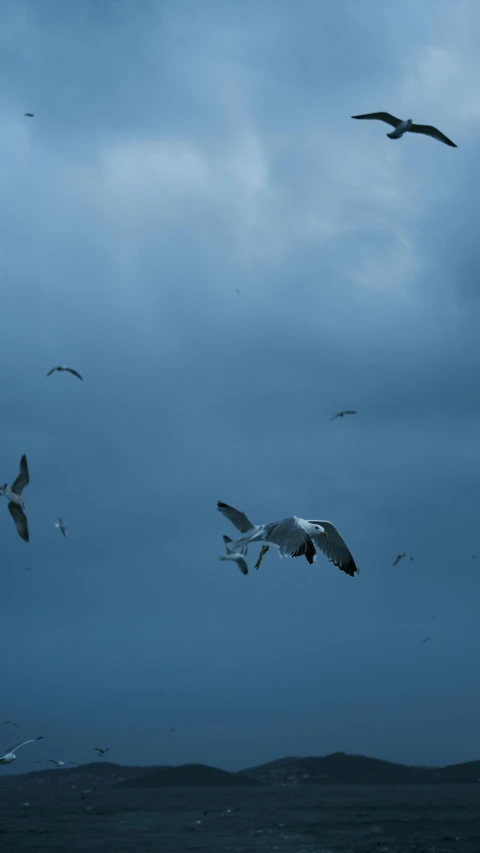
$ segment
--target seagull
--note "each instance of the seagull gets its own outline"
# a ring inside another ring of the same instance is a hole
[[[64,537],[68,539],[68,534],[67,529],[64,523],[63,522],[61,517],[59,517],[57,522],[55,522],[55,527],[60,530]]]
[[[76,376],[81,380],[83,381],[83,377],[75,370],[69,367],[63,366],[57,366],[53,368],[45,375],[49,376],[53,373],[57,371],[59,372],[66,371]]]
[[[404,558],[409,558],[411,562],[412,561],[414,560],[413,556],[412,556],[406,552],[403,552],[398,554],[394,561],[392,565],[395,566]]]
[[[29,537],[27,519],[24,512],[24,503],[21,497],[24,487],[29,484],[29,474],[26,455],[23,455],[20,462],[20,472],[10,489],[6,483],[0,490],[3,495],[9,499],[8,509],[15,523],[17,531],[22,539],[28,543]]]
[[[218,510],[243,534],[250,532],[253,533],[260,531],[260,526],[252,524],[252,523],[245,514],[226,504],[218,500],[217,505]],[[238,548],[238,553],[246,556],[248,545],[245,543]],[[224,537],[225,545],[226,544],[225,537]]]
[[[24,117],[29,117],[33,118],[34,116],[34,114],[30,113],[26,113],[25,112]]]
[[[229,545],[232,541],[230,537],[224,535],[223,538],[226,550],[227,555],[219,558],[222,561],[231,561],[236,563],[241,573],[245,575],[248,574],[248,566],[244,557],[240,552],[236,552],[229,547]]]
[[[4,721],[5,726],[6,725],[9,725],[13,726],[17,728],[19,727],[17,723],[13,721]]]
[[[70,764],[78,766],[82,766],[79,762],[73,761],[61,761],[53,759],[44,759],[48,762],[52,763],[57,767],[63,767],[67,765],[68,764]]]
[[[232,543],[232,548],[236,551],[244,544],[256,541],[264,541],[276,545],[281,557],[295,557],[303,555],[311,565],[316,558],[316,546],[320,548],[328,559],[347,574],[353,577],[358,570],[349,549],[333,524],[327,521],[307,520],[293,516],[282,520],[264,525],[252,525],[246,515],[221,502],[217,502],[217,507],[243,534],[239,539]],[[247,529],[242,531],[242,527]]]
[[[431,640],[431,638],[432,637],[428,636],[426,637],[422,640],[422,644],[424,644]]]
[[[405,132],[412,132],[426,135],[444,143],[451,147],[459,147],[449,139],[435,127],[428,125],[424,125],[414,124],[412,119],[402,120],[393,116],[386,112],[376,112],[376,113],[357,115],[350,118],[357,119],[375,119],[383,121],[395,128],[394,131],[386,134],[390,139],[398,139],[402,137]]]
[[[332,421],[337,418],[342,418],[346,415],[353,415],[357,414],[357,410],[342,410],[336,414],[332,417],[329,419]]]
[[[4,755],[0,757],[0,765],[9,764],[16,760],[17,756],[16,757],[15,751],[25,745],[43,739],[43,736],[39,736],[39,737],[25,741],[10,748]]]
[[[101,756],[105,755],[109,750],[109,748],[101,749],[103,748],[94,748],[98,753]]]

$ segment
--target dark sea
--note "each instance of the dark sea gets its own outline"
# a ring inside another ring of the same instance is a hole
[[[33,788],[30,796],[24,791],[2,790],[0,813],[0,850],[63,853],[82,850],[91,853],[173,853],[179,851],[203,851],[207,853],[248,853],[255,851],[281,851],[287,853],[460,853],[480,853],[480,784],[464,786],[334,786],[239,789],[206,789],[104,790],[88,794],[87,806],[79,797],[78,790],[60,793]]]

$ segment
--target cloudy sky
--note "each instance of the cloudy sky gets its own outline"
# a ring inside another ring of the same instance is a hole
[[[479,93],[480,10],[475,0],[336,0],[81,0],[0,0],[0,113],[1,439],[0,482],[12,482],[26,452],[32,481],[25,492],[31,543],[19,539],[4,502],[0,518],[3,590],[0,602],[2,717],[19,722],[19,731],[4,726],[3,743],[43,734],[45,742],[20,751],[17,763],[1,773],[28,771],[40,757],[91,761],[94,746],[109,746],[111,759],[125,764],[202,761],[234,770],[289,754],[320,754],[342,750],[413,763],[445,763],[478,758],[478,717],[480,425]],[[246,511],[256,523],[295,515],[333,520],[351,548],[362,574],[350,579],[320,556],[314,565],[267,554],[258,573],[252,570],[259,546],[250,548],[248,577],[218,559],[233,528],[215,509],[219,499]],[[459,145],[457,151],[421,135],[387,140],[388,125],[351,121],[350,115],[378,110],[436,125]],[[69,374],[45,375],[54,364],[72,365],[84,375],[83,384]],[[358,416],[329,422],[330,415],[343,408],[358,409]],[[70,528],[68,541],[53,526],[59,514]],[[407,550],[415,559],[391,566],[397,552]]]

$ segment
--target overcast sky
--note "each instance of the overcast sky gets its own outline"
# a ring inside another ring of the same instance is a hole
[[[342,750],[413,763],[447,763],[478,758],[480,411],[480,262],[479,258],[480,8],[475,0],[335,0],[81,0],[0,0],[0,81],[1,483],[14,481],[22,453],[27,453],[31,482],[24,492],[31,542],[20,540],[4,501],[1,505],[1,719],[18,721],[19,730],[3,726],[3,745],[43,733],[45,741],[19,751],[17,762],[1,773],[24,772],[42,757],[92,761],[95,746],[110,747],[111,761],[136,764],[202,761],[233,770],[279,757]],[[249,576],[218,559],[233,528],[216,510],[217,499],[233,504],[259,523],[294,515],[333,520],[354,554],[361,573],[349,578],[320,555],[314,565],[268,553],[258,573],[252,569],[260,546],[249,548]],[[381,110],[438,127],[458,144],[458,151],[416,134],[392,142],[382,122],[352,122],[350,115]],[[84,374],[83,384],[67,373],[45,376],[55,364],[69,364]],[[342,408],[358,409],[358,416],[329,422]],[[53,526],[60,514],[69,527],[67,540]],[[415,560],[391,564],[400,551],[410,551]]]

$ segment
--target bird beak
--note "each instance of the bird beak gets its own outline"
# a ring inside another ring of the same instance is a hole
[[[322,535],[328,538],[328,534],[327,531],[323,530]]]

